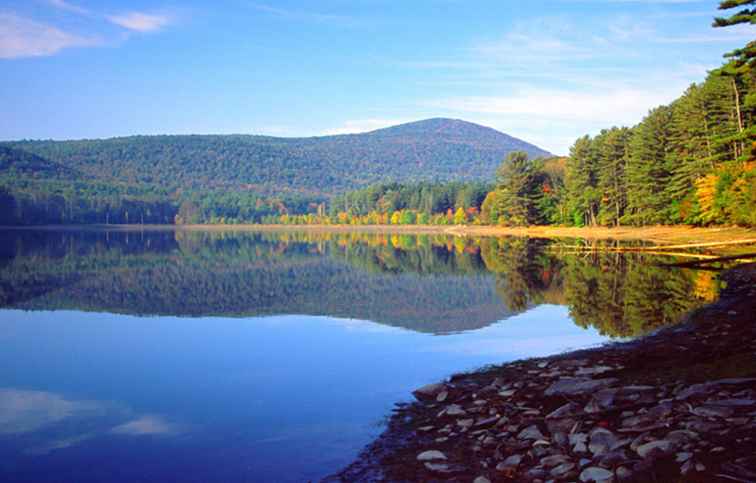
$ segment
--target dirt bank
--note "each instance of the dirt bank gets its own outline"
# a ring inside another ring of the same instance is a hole
[[[382,436],[365,450],[355,463],[326,481],[450,481],[482,483],[500,481],[646,481],[671,482],[756,481],[756,263],[728,271],[723,277],[727,285],[718,302],[691,313],[685,323],[638,340],[546,358],[526,360],[452,377],[447,381],[417,390],[417,402],[397,408]]]

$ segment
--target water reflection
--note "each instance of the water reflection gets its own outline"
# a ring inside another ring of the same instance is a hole
[[[612,337],[635,336],[676,320],[686,311],[716,297],[719,282],[710,273],[660,267],[660,258],[636,254],[601,254],[570,251],[569,244],[519,238],[477,239],[444,236],[209,233],[176,231],[0,231],[0,481],[313,481],[342,468],[381,431],[380,424],[395,402],[409,399],[413,388],[485,365],[597,345]]]
[[[110,433],[123,436],[166,435],[178,435],[181,430],[179,425],[169,422],[163,416],[149,414],[143,415],[136,414],[124,405],[110,402],[68,399],[61,395],[53,392],[12,388],[0,388],[0,437],[14,437],[16,451],[29,455],[43,455],[56,450],[72,447],[88,440],[106,435]]]
[[[548,241],[523,238],[498,238],[470,239],[457,237],[366,234],[311,234],[297,233],[263,234],[154,231],[137,232],[69,231],[63,232],[17,231],[0,233],[0,307],[40,310],[70,309],[146,315],[213,316],[243,316],[299,313],[369,320],[422,332],[441,334],[478,329],[543,303],[567,306],[574,322],[583,327],[596,327],[602,334],[614,337],[636,336],[677,321],[685,312],[717,297],[718,281],[712,273],[660,266],[661,257],[639,254],[569,252]]]

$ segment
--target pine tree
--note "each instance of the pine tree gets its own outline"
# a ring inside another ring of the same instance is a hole
[[[651,111],[641,123],[634,129],[629,142],[629,155],[627,167],[627,214],[625,218],[630,223],[640,225],[664,223],[666,219],[665,213],[669,206],[669,198],[666,189],[670,176],[668,155],[669,151],[669,128],[671,120],[671,111],[669,107],[662,106]]]
[[[498,179],[495,212],[498,222],[510,225],[526,225],[533,222],[533,201],[532,197],[533,173],[532,165],[525,152],[511,152],[508,157],[500,166],[497,173]]]
[[[631,133],[630,129],[616,127],[604,132],[594,140],[598,156],[598,166],[597,187],[601,195],[599,218],[600,223],[604,225],[619,225],[627,204],[627,193],[625,171],[628,158],[628,144]]]
[[[598,205],[600,199],[596,184],[596,155],[593,143],[589,136],[585,136],[578,139],[570,149],[570,155],[568,159],[565,179],[566,195],[566,203],[573,224],[579,226],[597,224]]]

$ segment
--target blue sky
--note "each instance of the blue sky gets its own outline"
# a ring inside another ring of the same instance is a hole
[[[563,155],[576,137],[614,124],[635,125],[651,107],[670,101],[720,63],[722,54],[756,37],[753,25],[721,30],[709,27],[718,2],[706,0],[563,0],[429,1],[347,0],[310,2],[225,0],[168,2],[68,0],[0,0],[0,139],[43,138],[66,139],[166,133],[247,133],[294,136],[357,132],[430,117],[454,117],[490,126]]]

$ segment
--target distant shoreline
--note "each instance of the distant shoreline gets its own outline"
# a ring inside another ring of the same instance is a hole
[[[683,225],[634,227],[580,227],[546,226],[514,227],[469,225],[280,225],[247,224],[229,225],[202,224],[190,225],[161,225],[117,224],[101,225],[49,225],[27,226],[0,226],[2,230],[45,230],[140,231],[218,231],[348,233],[371,233],[468,236],[473,237],[521,236],[541,238],[575,238],[591,240],[628,240],[648,241],[659,244],[682,243],[696,243],[746,241],[756,239],[756,229],[729,226],[717,227],[695,227]]]

